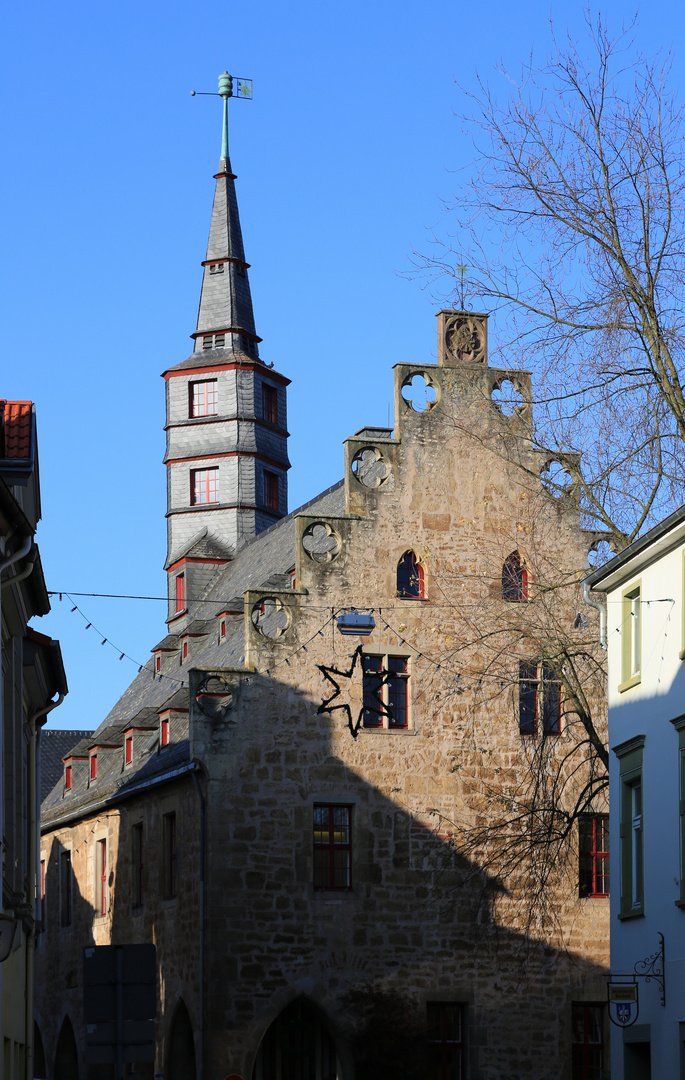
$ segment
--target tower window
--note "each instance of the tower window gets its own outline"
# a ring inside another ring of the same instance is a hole
[[[214,340],[213,335],[207,335],[203,337],[202,342],[202,346],[203,350],[208,350],[213,348]]]
[[[215,347],[223,347],[225,344],[225,336],[223,333],[215,335],[214,342]]]
[[[263,474],[264,480],[264,504],[267,508],[278,511],[279,507],[279,480],[278,475],[265,469]]]
[[[192,470],[190,475],[191,483],[190,501],[192,506],[210,503],[215,503],[219,501],[219,472],[218,468],[199,470]]]
[[[176,612],[182,612],[185,608],[185,577],[183,573],[177,575],[175,580],[176,588]]]
[[[595,896],[609,896],[610,867],[609,858],[609,817],[605,814],[585,815],[579,819],[579,893],[580,897]]]
[[[278,403],[277,390],[273,387],[267,384],[262,384],[262,414],[265,421],[274,425],[278,425]]]
[[[407,551],[400,560],[397,567],[397,596],[408,598],[424,598],[424,586],[423,569],[413,551]]]
[[[209,268],[210,270],[210,274],[220,274],[224,272],[224,263],[218,263],[214,264],[211,264]]]
[[[189,387],[189,414],[191,418],[218,414],[218,396],[217,379],[200,382],[190,382]]]
[[[527,572],[521,561],[518,551],[514,551],[504,562],[502,572],[502,600],[510,602],[527,602]]]

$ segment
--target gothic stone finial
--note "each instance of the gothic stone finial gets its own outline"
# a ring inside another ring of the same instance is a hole
[[[441,310],[438,314],[438,364],[446,366],[458,366],[479,363],[487,364],[487,314],[467,311]]]

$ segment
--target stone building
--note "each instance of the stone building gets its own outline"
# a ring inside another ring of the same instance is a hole
[[[1,626],[0,671],[0,834],[2,838],[2,906],[0,918],[0,996],[1,1080],[25,1080],[34,1076],[33,974],[36,937],[41,921],[37,852],[39,838],[41,730],[52,710],[63,700],[67,687],[59,643],[39,632],[29,623],[50,610],[35,532],[41,513],[35,407],[30,401],[0,401],[0,622]]]
[[[286,379],[259,355],[230,161],[221,158],[192,356],[167,370],[168,626],[147,664],[101,724],[64,757],[64,775],[43,804],[41,858],[46,868],[47,934],[41,950],[37,1012],[51,1078],[87,1076],[81,963],[84,944],[155,942],[159,974],[155,1064],[132,1064],[133,1074],[259,1080],[363,1080],[368,1076],[548,1080],[601,1076],[608,913],[604,886],[578,891],[578,867],[548,873],[546,895],[527,896],[527,866],[510,883],[462,842],[527,775],[532,747],[547,746],[549,776],[563,769],[557,758],[576,736],[561,683],[538,649],[552,622],[573,638],[580,594],[573,585],[595,537],[582,531],[575,487],[551,489],[539,480],[551,462],[531,447],[531,378],[487,365],[487,316],[449,310],[438,313],[438,363],[407,359],[394,365],[394,428],[362,428],[344,442],[344,480],[287,514]],[[512,408],[500,398],[507,382],[521,398]],[[592,820],[607,810],[597,797]],[[567,591],[548,587],[552,575]]]

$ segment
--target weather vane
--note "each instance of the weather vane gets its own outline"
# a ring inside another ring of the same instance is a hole
[[[460,296],[461,310],[465,311],[464,300],[464,281],[468,266],[462,262],[456,266],[456,272],[460,278]]]
[[[253,84],[251,79],[239,78],[234,78],[225,70],[219,77],[219,92],[205,92],[191,91],[191,96],[219,96],[223,98],[223,117],[222,150],[221,155],[222,159],[228,159],[228,98],[235,97],[246,99],[253,99]],[[234,95],[234,81],[238,87]]]

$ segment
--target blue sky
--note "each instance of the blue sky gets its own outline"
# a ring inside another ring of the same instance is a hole
[[[37,402],[43,513],[38,537],[49,589],[164,596],[165,502],[163,370],[190,354],[220,141],[220,101],[190,95],[190,89],[214,90],[221,70],[254,79],[254,101],[231,103],[231,148],[262,357],[292,379],[289,400],[291,510],[342,476],[342,440],[362,425],[387,423],[394,362],[435,360],[435,301],[421,280],[408,276],[412,249],[427,250],[431,228],[448,228],[444,207],[469,171],[473,148],[458,115],[478,72],[497,86],[499,60],[515,71],[531,52],[546,52],[550,17],[574,33],[582,27],[582,4],[464,4],[446,0],[349,0],[344,4],[242,0],[75,2],[64,5],[28,0],[5,9],[0,50],[3,236],[2,289],[4,344],[0,396]],[[88,620],[109,640],[105,647],[65,599],[36,628],[61,639],[71,694],[51,720],[51,727],[96,727],[137,670],[108,643],[144,663],[164,631],[165,604],[152,601],[79,599]],[[679,5],[654,0],[640,20],[640,43],[648,53],[680,43],[684,19]],[[616,28],[627,9],[614,1],[602,9]],[[674,79],[681,82],[682,50],[674,53]]]

